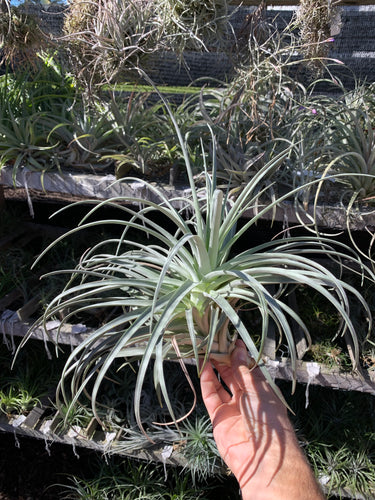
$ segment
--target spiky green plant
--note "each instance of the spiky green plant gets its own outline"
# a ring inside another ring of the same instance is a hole
[[[14,180],[19,169],[23,167],[27,167],[32,170],[43,171],[57,167],[60,163],[57,159],[58,154],[62,155],[56,136],[52,137],[51,131],[58,123],[60,131],[61,124],[66,118],[64,110],[71,109],[76,96],[76,92],[72,85],[72,78],[68,75],[64,75],[61,68],[52,57],[42,53],[39,58],[39,72],[30,72],[27,68],[14,74],[8,72],[0,78],[0,168],[6,164],[12,166]],[[80,102],[77,97],[76,104]]]
[[[210,419],[205,415],[196,418],[194,422],[188,421],[184,423],[183,428],[184,445],[182,453],[187,462],[185,468],[191,472],[193,483],[197,480],[205,480],[209,477],[223,472],[222,467],[223,465],[213,437],[212,426]]]
[[[292,369],[296,366],[297,351],[290,321],[296,322],[310,341],[309,331],[298,314],[283,301],[283,295],[298,284],[304,284],[322,295],[338,312],[341,319],[336,335],[345,335],[351,350],[353,363],[357,366],[360,348],[356,331],[351,321],[348,295],[355,297],[368,316],[371,330],[371,316],[365,300],[356,289],[312,259],[313,255],[329,257],[338,264],[344,260],[354,261],[373,279],[373,275],[360,261],[356,254],[343,244],[335,244],[325,237],[287,237],[252,246],[236,255],[232,248],[257,222],[279,202],[293,194],[288,193],[269,204],[262,205],[258,189],[267,175],[276,170],[284,157],[284,153],[277,155],[256,173],[234,201],[216,186],[216,169],[214,160],[211,174],[206,170],[206,185],[202,190],[196,187],[187,149],[176,123],[176,130],[184,156],[191,195],[169,199],[154,184],[141,183],[157,201],[137,195],[111,199],[94,205],[80,225],[66,234],[74,235],[83,228],[100,227],[103,223],[117,226],[120,236],[95,245],[83,255],[75,269],[64,271],[70,275],[67,285],[49,304],[44,315],[34,325],[43,325],[63,309],[70,311],[62,322],[69,321],[75,313],[97,309],[117,310],[116,316],[97,328],[74,350],[65,365],[58,388],[58,402],[64,401],[74,405],[86,391],[90,395],[94,413],[99,418],[96,408],[101,385],[116,359],[139,360],[137,381],[134,396],[135,413],[138,425],[142,428],[140,407],[143,383],[152,360],[155,389],[175,420],[175,413],[169,399],[163,367],[165,360],[195,358],[198,367],[201,357],[204,363],[211,357],[227,362],[236,338],[240,336],[272,387],[282,397],[267,369],[262,357],[263,346],[272,321],[281,339],[289,346]],[[242,304],[257,309],[262,322],[258,333],[261,342],[256,342],[239,316]],[[89,221],[103,206],[117,209],[121,217],[98,221]],[[145,243],[132,240],[131,230],[139,231],[151,239]],[[111,242],[114,248],[112,252],[102,250]],[[246,214],[247,220],[239,227],[239,222]]]
[[[26,167],[32,170],[45,171],[56,166],[53,160],[53,152],[56,145],[52,144],[48,144],[45,134],[45,129],[42,124],[44,115],[40,113],[36,113],[16,119],[10,110],[11,115],[11,119],[0,123],[0,168],[7,164],[12,164],[13,177],[14,181],[19,168]]]
[[[55,423],[53,431],[59,434],[68,432],[72,428],[77,428],[82,429],[87,426],[92,418],[92,414],[89,408],[81,405],[77,404],[73,406],[69,403],[66,405],[59,405],[58,412],[55,417]]]
[[[4,413],[8,415],[13,414],[22,414],[26,413],[39,403],[39,399],[35,397],[30,393],[26,389],[12,385],[8,386],[10,387],[0,390],[0,410]]]
[[[332,136],[332,142],[330,147],[332,159],[328,166],[329,172],[338,173],[337,180],[342,182],[350,189],[351,205],[356,201],[369,200],[375,198],[375,142],[374,125],[375,121],[371,110],[361,109],[353,109],[343,106],[342,113],[332,120],[331,125],[333,129]]]
[[[80,170],[98,171],[107,169],[113,162],[112,158],[107,158],[108,154],[115,151],[117,146],[113,137],[114,132],[112,116],[108,112],[108,108],[104,103],[89,107],[83,103],[78,103],[72,108],[67,101],[60,111],[59,115],[51,115],[45,120],[49,125],[50,131],[48,138],[52,141],[57,143],[58,147],[55,154],[56,160],[60,166]]]
[[[361,248],[356,239],[351,222],[353,214],[364,212],[371,213],[375,192],[375,137],[373,128],[374,118],[371,108],[367,102],[357,103],[349,100],[350,96],[343,95],[343,100],[348,97],[348,103],[335,103],[323,100],[322,104],[313,109],[317,118],[311,129],[310,141],[313,141],[315,134],[318,147],[314,147],[312,142],[304,154],[300,156],[301,164],[305,163],[305,174],[321,179],[312,189],[308,188],[306,192],[308,201],[313,202],[314,211],[318,204],[327,203],[345,206],[345,218],[344,222],[353,246],[357,252],[372,261],[372,243],[371,239],[366,255],[366,249]],[[318,122],[323,125],[324,136],[317,127]]]
[[[365,495],[365,498],[373,498],[375,486],[375,467],[372,459],[367,454],[365,449],[354,451],[344,445],[340,449],[336,450],[328,447],[321,449],[309,450],[309,456],[317,476],[324,485],[329,494],[333,493],[344,496],[343,487],[346,491],[345,498],[348,494],[355,495]]]
[[[168,471],[168,478],[164,479],[165,472],[160,464],[149,464],[126,460],[122,467],[114,466],[110,463],[105,465],[101,463],[95,477],[91,479],[84,479],[69,475],[69,484],[57,485],[62,487],[63,492],[60,498],[68,500],[79,499],[102,500],[115,498],[119,500],[160,500],[164,499],[181,500],[206,499],[207,485],[196,485],[193,489],[189,483],[190,479],[188,475],[181,477],[178,471],[173,469]]]
[[[149,94],[140,94],[132,93],[128,99],[116,99],[113,94],[109,106],[109,112],[113,120],[114,141],[117,141],[117,151],[104,155],[103,159],[115,161],[117,178],[126,177],[132,170],[146,176],[151,177],[161,171],[167,172],[171,167],[178,156],[174,132],[166,119],[161,102],[149,103]]]

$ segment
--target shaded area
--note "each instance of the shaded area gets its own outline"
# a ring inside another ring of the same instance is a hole
[[[47,446],[44,442],[19,436],[15,436],[5,433],[0,433],[0,500],[56,500],[60,490],[52,485],[65,482],[67,478],[63,475],[80,473],[80,475],[91,474],[91,462],[94,454],[89,450],[79,449],[77,458],[72,447],[59,444],[54,444]]]

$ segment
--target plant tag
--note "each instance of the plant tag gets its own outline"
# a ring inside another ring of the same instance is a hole
[[[116,435],[116,432],[106,432],[105,434],[105,438],[103,442],[101,443],[105,446],[109,446],[111,442],[115,439]]]
[[[330,480],[331,479],[329,475],[323,475],[318,478],[320,484],[324,486],[328,484]]]
[[[21,415],[17,417],[12,421],[12,426],[16,428],[20,426],[26,419],[26,417],[25,415]]]
[[[44,434],[47,434],[51,432],[51,425],[53,421],[52,419],[48,419],[50,420],[45,420],[40,427],[40,431]]]
[[[167,481],[167,476],[166,461],[172,454],[173,450],[173,446],[171,445],[165,445],[161,453],[161,456],[163,464],[165,477],[165,481]]]
[[[81,428],[82,427],[73,425],[69,430],[67,434],[68,437],[74,438],[79,437],[81,430]]]
[[[305,407],[306,408],[308,407],[309,403],[309,388],[310,384],[320,373],[320,366],[318,363],[314,362],[309,362],[311,363],[306,363],[306,368],[308,376],[308,378],[305,395],[306,400]]]

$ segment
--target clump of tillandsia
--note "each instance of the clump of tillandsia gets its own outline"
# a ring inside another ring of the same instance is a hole
[[[146,64],[143,56],[154,52],[158,46],[159,29],[155,23],[153,3],[148,0],[101,0],[97,2],[82,0],[70,0],[70,7],[65,17],[64,24],[64,35],[61,39],[64,43],[65,56],[69,63],[72,72],[83,87],[92,90],[94,85],[99,87],[107,83],[116,81],[116,78],[137,66],[142,58],[142,65]],[[136,77],[136,73],[132,72],[132,78]]]
[[[47,39],[43,34],[36,18],[19,8],[13,6],[7,5],[5,10],[0,9],[0,32],[1,64],[5,64],[10,65],[13,69],[16,67],[25,67],[25,65],[31,68],[37,68],[37,52],[47,45]]]
[[[360,254],[373,263],[372,249],[374,238],[369,229],[369,243],[366,255],[356,241],[353,218],[356,214],[371,213],[375,196],[375,150],[374,117],[371,111],[372,96],[371,87],[359,89],[355,94],[344,90],[341,103],[326,97],[319,97],[307,100],[299,117],[291,126],[291,140],[298,137],[296,144],[301,152],[293,164],[301,167],[294,170],[294,179],[299,183],[304,176],[319,178],[319,182],[300,192],[305,196],[304,205],[312,204],[315,210],[318,205],[328,204],[345,207],[345,214],[343,222],[353,247]]]
[[[328,57],[330,51],[332,27],[337,20],[338,11],[336,5],[340,2],[335,1],[319,0],[301,0],[296,16],[296,24],[299,29],[299,36],[301,40],[302,51],[307,59],[305,64],[315,76],[323,75],[325,67],[322,61]]]
[[[157,13],[156,20],[160,25],[163,39],[162,42],[167,48],[171,48],[177,53],[179,57],[182,57],[184,50],[207,51],[213,48],[223,48],[227,41],[230,30],[229,24],[229,20],[231,16],[229,12],[228,0],[207,0],[203,2],[199,0],[158,0],[155,2],[155,9]]]
[[[75,268],[64,272],[70,275],[67,285],[50,303],[36,325],[44,325],[61,311],[69,311],[62,323],[70,321],[73,315],[92,310],[109,310],[114,316],[89,333],[83,342],[75,348],[67,361],[58,386],[58,399],[74,405],[83,395],[90,396],[94,413],[100,421],[97,410],[101,386],[111,366],[120,359],[126,363],[139,362],[134,397],[135,414],[138,425],[142,428],[141,404],[142,386],[152,363],[155,388],[175,421],[174,409],[170,402],[163,367],[165,360],[184,360],[194,357],[198,368],[210,358],[228,362],[237,337],[241,337],[267,379],[277,393],[282,396],[268,371],[262,356],[264,342],[272,321],[282,341],[288,344],[293,370],[296,365],[296,348],[291,321],[299,326],[310,341],[308,329],[295,311],[283,301],[283,295],[299,284],[311,287],[336,308],[342,320],[335,335],[347,335],[355,364],[359,358],[359,343],[355,329],[351,321],[349,296],[356,297],[368,316],[371,329],[370,311],[360,292],[312,259],[311,255],[329,257],[337,263],[346,259],[354,261],[365,270],[357,255],[343,244],[334,245],[329,239],[322,237],[287,237],[251,247],[237,255],[233,253],[233,246],[263,215],[271,210],[290,193],[266,205],[260,203],[259,185],[264,186],[264,179],[275,171],[283,160],[285,153],[277,155],[260,168],[234,200],[230,200],[224,191],[217,188],[215,155],[211,172],[206,168],[204,190],[196,187],[187,148],[171,112],[183,153],[190,186],[190,195],[168,199],[157,186],[142,182],[155,201],[137,195],[110,199],[96,204],[82,220],[80,226],[71,230],[64,236],[73,235],[85,228],[94,228],[104,224],[117,226],[121,232],[118,236],[95,245],[84,254]],[[240,309],[243,304],[259,312],[261,326],[257,332],[257,342],[241,318]],[[118,210],[119,217],[99,221],[91,219],[103,205]],[[132,229],[151,239],[145,242],[134,241],[131,234]],[[249,212],[253,213],[240,228],[238,222]],[[30,338],[33,326],[21,346]],[[128,177],[126,183],[136,180]]]

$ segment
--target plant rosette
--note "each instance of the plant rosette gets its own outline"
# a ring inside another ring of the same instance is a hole
[[[177,422],[169,396],[163,368],[164,360],[179,359],[183,367],[185,358],[195,358],[199,375],[202,365],[214,357],[224,363],[228,360],[236,338],[240,337],[269,382],[282,400],[283,396],[268,371],[263,359],[263,346],[272,321],[280,338],[288,345],[292,366],[295,374],[297,352],[291,321],[303,331],[309,345],[311,340],[308,329],[298,314],[282,298],[299,283],[310,287],[323,296],[337,311],[341,319],[336,336],[345,335],[355,368],[359,360],[360,343],[350,316],[350,296],[355,297],[368,317],[369,333],[371,329],[371,315],[365,299],[356,289],[316,262],[311,257],[330,257],[339,267],[347,260],[356,261],[363,273],[374,279],[372,272],[364,266],[355,252],[345,245],[321,236],[285,237],[254,246],[236,255],[232,248],[263,215],[289,196],[293,191],[265,206],[259,205],[259,187],[270,172],[275,171],[284,159],[285,153],[278,154],[258,170],[235,200],[230,200],[225,192],[216,187],[215,141],[213,136],[213,164],[211,173],[205,165],[205,189],[196,188],[187,147],[171,112],[184,156],[191,192],[191,198],[167,199],[156,186],[145,183],[160,199],[159,203],[136,197],[116,198],[95,204],[78,226],[56,241],[82,230],[107,224],[119,227],[119,237],[97,243],[83,255],[75,269],[60,271],[70,276],[67,285],[48,305],[42,318],[38,319],[21,344],[21,348],[30,336],[33,328],[44,324],[62,310],[69,310],[62,323],[68,322],[74,314],[93,309],[106,309],[116,314],[104,324],[95,329],[70,355],[63,370],[57,391],[57,403],[73,407],[83,395],[89,393],[94,414],[100,422],[97,407],[100,397],[100,387],[113,363],[119,359],[127,364],[137,360],[138,370],[134,396],[135,415],[138,424],[143,430],[140,409],[143,382],[152,363],[155,388],[161,401],[165,402],[173,421]],[[241,319],[242,305],[258,310],[261,319],[256,338]],[[95,221],[96,212],[104,206],[118,210],[121,217]],[[256,206],[256,213],[239,227],[238,223],[246,211]],[[149,240],[145,243],[133,240],[132,231],[143,233]],[[109,253],[107,245],[112,245],[113,251]],[[128,178],[121,182],[129,182],[135,179]],[[39,258],[49,250],[50,245]]]

